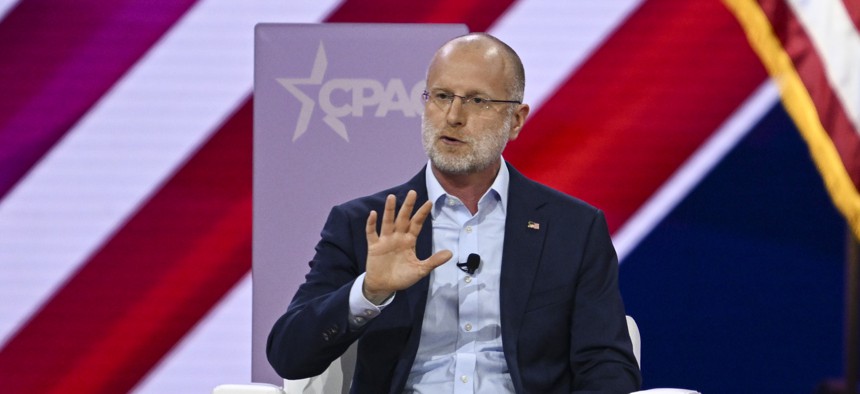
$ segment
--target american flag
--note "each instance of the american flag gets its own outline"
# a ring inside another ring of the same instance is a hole
[[[731,9],[720,1],[622,0],[586,1],[514,0],[443,0],[411,2],[388,0],[299,1],[159,0],[1,0],[0,13],[0,392],[163,393],[206,392],[219,383],[251,381],[250,310],[253,26],[260,22],[466,23],[471,31],[488,31],[518,50],[527,70],[526,100],[534,110],[523,132],[504,154],[523,173],[604,209],[621,260],[622,291],[643,332],[643,369],[646,386],[692,387],[704,392],[806,392],[820,379],[841,374],[841,238],[845,225],[830,204],[801,138],[779,101],[779,92]],[[855,51],[860,4],[824,0],[849,23],[848,48]],[[799,23],[804,0],[752,2]],[[847,89],[860,93],[856,70]],[[860,105],[850,100],[846,112],[855,115]],[[751,182],[743,176],[766,175]]]

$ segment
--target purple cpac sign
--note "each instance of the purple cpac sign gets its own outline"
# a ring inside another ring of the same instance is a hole
[[[464,25],[350,24],[259,24],[255,31],[254,130],[254,172],[252,381],[280,384],[281,380],[272,370],[265,359],[265,341],[272,324],[283,313],[305,274],[326,217],[332,206],[406,181],[420,169],[427,159],[421,146],[420,124],[426,68],[435,50],[448,39],[468,32]]]

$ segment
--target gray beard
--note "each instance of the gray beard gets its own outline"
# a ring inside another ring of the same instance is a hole
[[[487,168],[499,159],[508,141],[508,137],[511,127],[511,118],[507,117],[499,130],[488,129],[480,131],[476,137],[472,137],[462,140],[473,148],[467,155],[459,155],[441,151],[436,145],[441,130],[435,128],[427,122],[426,117],[422,117],[422,145],[432,164],[440,171],[453,174],[465,174],[478,172]]]

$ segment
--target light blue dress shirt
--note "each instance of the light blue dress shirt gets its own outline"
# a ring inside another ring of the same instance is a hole
[[[446,249],[452,251],[453,258],[430,274],[430,285],[417,355],[406,383],[405,392],[433,394],[440,393],[514,393],[514,388],[504,356],[501,334],[499,289],[509,178],[508,170],[503,160],[501,168],[489,190],[479,200],[477,213],[473,216],[459,199],[446,193],[427,165],[426,176],[428,198],[435,203],[431,214],[433,233],[433,253]],[[364,278],[362,274],[355,282],[350,293],[350,322],[354,327],[361,326],[380,313],[394,298],[377,307],[364,298],[361,292]],[[455,263],[465,262],[470,253],[480,254],[481,260],[478,270],[472,276],[459,269]]]

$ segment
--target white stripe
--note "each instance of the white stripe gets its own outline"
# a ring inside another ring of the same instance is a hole
[[[619,261],[623,261],[635,248],[701,181],[733,148],[779,100],[778,89],[769,78],[746,100],[672,176],[655,194],[651,196],[621,228],[613,234],[613,242],[618,255]]]
[[[827,80],[844,108],[855,130],[860,134],[860,37],[841,0],[788,0],[787,2],[804,28],[824,64]]]
[[[250,273],[191,331],[184,338],[134,389],[133,393],[209,393],[217,385],[225,383],[249,383],[251,378],[251,306],[252,294]]]
[[[642,0],[570,1],[536,0],[519,0],[492,27],[489,32],[509,44],[520,56],[526,71],[526,79],[525,102],[532,106],[532,113],[572,74],[639,5]]]
[[[252,315],[251,311],[252,281],[250,273],[224,298],[215,307],[182,341],[163,358],[155,369],[151,371],[136,387],[132,392],[139,393],[202,393],[211,392],[214,387],[220,384],[229,383],[245,384],[251,382],[252,356]],[[273,22],[312,23],[323,20],[339,2],[334,0],[328,0],[324,2],[298,2],[302,4],[290,4],[287,16],[283,16]]]
[[[197,4],[145,55],[27,175],[0,203],[0,299],[16,301],[0,303],[0,347],[47,298],[121,226],[124,222],[210,135],[231,112],[249,96],[252,86],[254,25],[259,22],[301,22],[316,21],[329,12],[334,2],[308,2],[207,0]]]
[[[0,23],[5,18],[6,14],[11,11],[11,9],[19,3],[19,0],[0,0]]]

